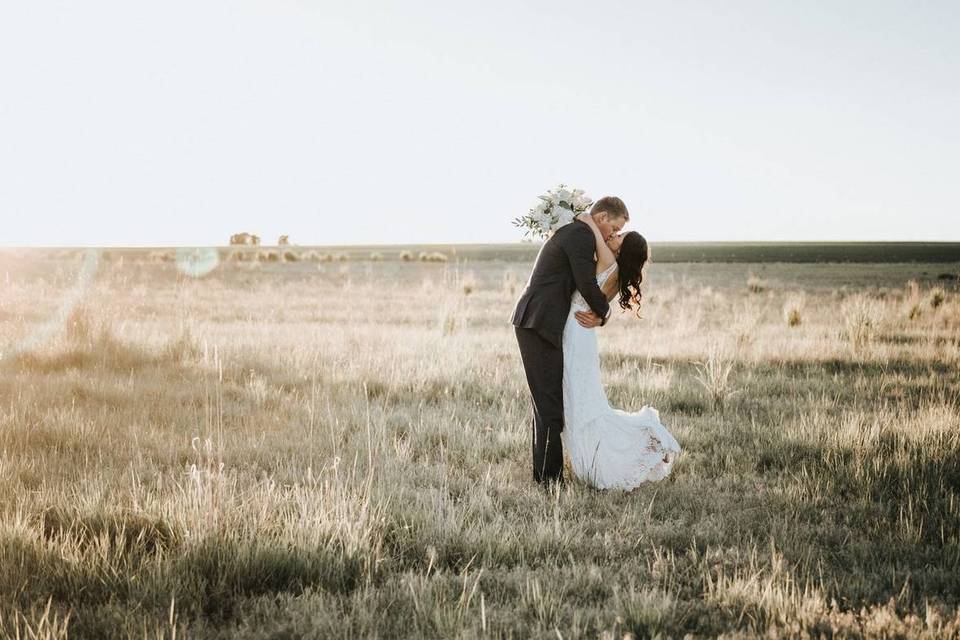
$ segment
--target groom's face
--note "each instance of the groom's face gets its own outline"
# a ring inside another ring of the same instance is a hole
[[[595,222],[603,235],[604,239],[608,241],[622,230],[625,225],[626,221],[623,217],[612,217],[606,212],[601,212],[595,217]]]

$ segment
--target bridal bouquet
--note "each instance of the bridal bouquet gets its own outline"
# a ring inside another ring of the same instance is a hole
[[[592,202],[582,189],[568,189],[566,185],[561,183],[556,188],[549,190],[546,194],[538,196],[541,201],[538,205],[530,209],[528,213],[513,220],[514,226],[524,229],[524,236],[530,235],[545,239],[559,227],[571,222],[578,214],[588,210]]]

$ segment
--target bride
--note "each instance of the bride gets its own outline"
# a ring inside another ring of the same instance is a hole
[[[575,475],[598,488],[633,489],[642,483],[660,480],[668,476],[681,447],[661,422],[657,410],[645,405],[638,412],[627,412],[610,406],[601,382],[598,343],[595,331],[580,325],[574,315],[580,311],[589,311],[589,307],[579,292],[575,292],[562,336],[563,364],[563,406],[565,427],[561,433],[563,448],[568,452]],[[607,243],[590,214],[584,213],[577,218],[589,225],[596,239],[597,282],[609,301],[618,296],[620,306],[624,309],[636,307],[639,315],[640,285],[649,254],[647,241],[635,231],[612,237]]]

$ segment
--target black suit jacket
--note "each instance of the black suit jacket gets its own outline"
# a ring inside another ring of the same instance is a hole
[[[512,319],[515,327],[532,328],[557,347],[561,347],[563,330],[569,311],[573,292],[578,290],[592,310],[605,322],[609,311],[609,303],[596,281],[595,244],[594,234],[587,224],[577,220],[559,228],[541,248],[526,287],[516,305]]]

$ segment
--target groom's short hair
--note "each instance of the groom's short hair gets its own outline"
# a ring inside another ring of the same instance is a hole
[[[629,213],[625,204],[620,198],[613,196],[605,196],[596,201],[592,206],[590,214],[595,215],[601,212],[607,212],[610,217],[617,218],[622,218],[629,222]]]

